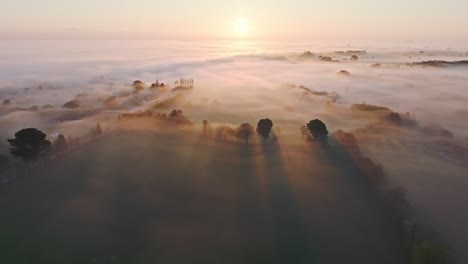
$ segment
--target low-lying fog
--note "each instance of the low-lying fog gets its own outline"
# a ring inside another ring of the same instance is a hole
[[[195,124],[192,130],[198,133],[202,130],[202,120],[208,120],[212,126],[228,125],[234,127],[246,121],[255,126],[259,119],[267,117],[273,120],[281,145],[301,144],[299,127],[316,118],[323,120],[331,133],[340,129],[354,134],[364,154],[383,166],[391,183],[404,189],[419,219],[434,228],[450,246],[455,258],[468,261],[468,215],[466,187],[468,183],[468,68],[468,46],[461,43],[452,44],[408,43],[397,45],[378,43],[302,43],[293,45],[281,43],[161,42],[121,41],[0,41],[0,154],[8,154],[7,138],[13,137],[15,132],[23,128],[35,127],[52,137],[57,134],[85,138],[91,128],[99,121],[106,133],[119,130],[147,130],[156,129],[144,121],[126,125],[118,116],[151,110],[155,113],[168,113],[173,109],[182,109],[185,117]],[[180,78],[195,82],[193,89],[172,89],[180,85]],[[391,111],[400,113],[401,119],[389,119]],[[156,81],[165,83],[164,87],[149,88]],[[142,81],[142,91],[133,84],[134,80]]]

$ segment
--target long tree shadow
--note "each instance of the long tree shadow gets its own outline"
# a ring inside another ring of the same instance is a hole
[[[375,211],[382,223],[379,223],[382,242],[387,244],[393,258],[400,263],[406,263],[408,259],[406,250],[403,218],[406,217],[407,203],[404,197],[395,192],[396,196],[391,198],[392,193],[387,191],[388,185],[383,168],[383,167],[375,163],[369,158],[362,155],[358,145],[354,138],[349,139],[350,142],[345,142],[349,138],[338,138],[334,135],[330,139],[328,144],[321,146],[321,151],[331,164],[342,171],[341,175],[349,187],[360,191],[360,195],[364,197],[369,209]],[[352,135],[344,133],[345,136]],[[375,249],[373,253],[378,252]]]
[[[276,233],[279,253],[280,263],[314,263],[313,247],[310,240],[306,226],[292,190],[289,182],[287,173],[285,170],[283,158],[281,154],[281,148],[279,144],[262,144],[262,150],[266,168],[267,182],[270,199],[271,215]]]
[[[241,144],[235,144],[234,147],[236,153],[233,157],[238,160],[235,164],[236,167],[225,167],[224,170],[229,170],[230,177],[236,178],[235,183],[239,193],[236,212],[240,237],[239,242],[237,240],[240,257],[239,261],[242,263],[276,263],[276,254],[270,227],[268,220],[265,216],[266,212],[262,202],[262,195],[258,181],[258,164],[256,164],[256,151],[253,146]]]

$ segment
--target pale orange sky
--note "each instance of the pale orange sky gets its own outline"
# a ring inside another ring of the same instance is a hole
[[[412,0],[377,1],[367,0],[345,1],[330,0],[326,1],[303,0],[289,1],[243,0],[235,1],[203,0],[159,1],[143,0],[136,1],[124,0],[103,0],[99,1],[87,0],[75,1],[37,0],[15,0],[2,4],[2,16],[0,26],[0,38],[35,38],[120,39],[228,39],[233,38],[256,39],[382,39],[468,40],[468,17],[465,13],[468,8],[468,1],[458,0],[439,1],[435,0]],[[233,29],[233,22],[241,16],[250,22],[248,32],[240,34]]]

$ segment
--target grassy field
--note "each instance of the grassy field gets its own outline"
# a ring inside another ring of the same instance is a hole
[[[231,143],[220,143],[190,135],[167,135],[147,133],[123,133],[108,136],[69,154],[61,160],[46,165],[8,185],[0,186],[0,263],[251,263],[405,263],[403,252],[396,237],[397,231],[377,194],[368,184],[356,166],[340,154],[332,155],[315,146],[305,144],[272,144],[249,146]]]

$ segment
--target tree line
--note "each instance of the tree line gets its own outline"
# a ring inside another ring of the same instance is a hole
[[[226,141],[228,136],[236,138],[244,139],[246,144],[248,144],[249,139],[255,132],[264,139],[264,143],[271,136],[274,123],[268,118],[258,120],[256,129],[249,123],[243,123],[236,128],[234,128],[224,125],[218,126],[214,131],[216,139]],[[314,119],[309,122],[300,128],[300,131],[302,138],[315,143],[326,143],[328,139],[328,131],[325,123],[318,119]],[[207,120],[203,120],[202,124],[203,126],[203,136],[211,136],[213,133],[213,128]]]

